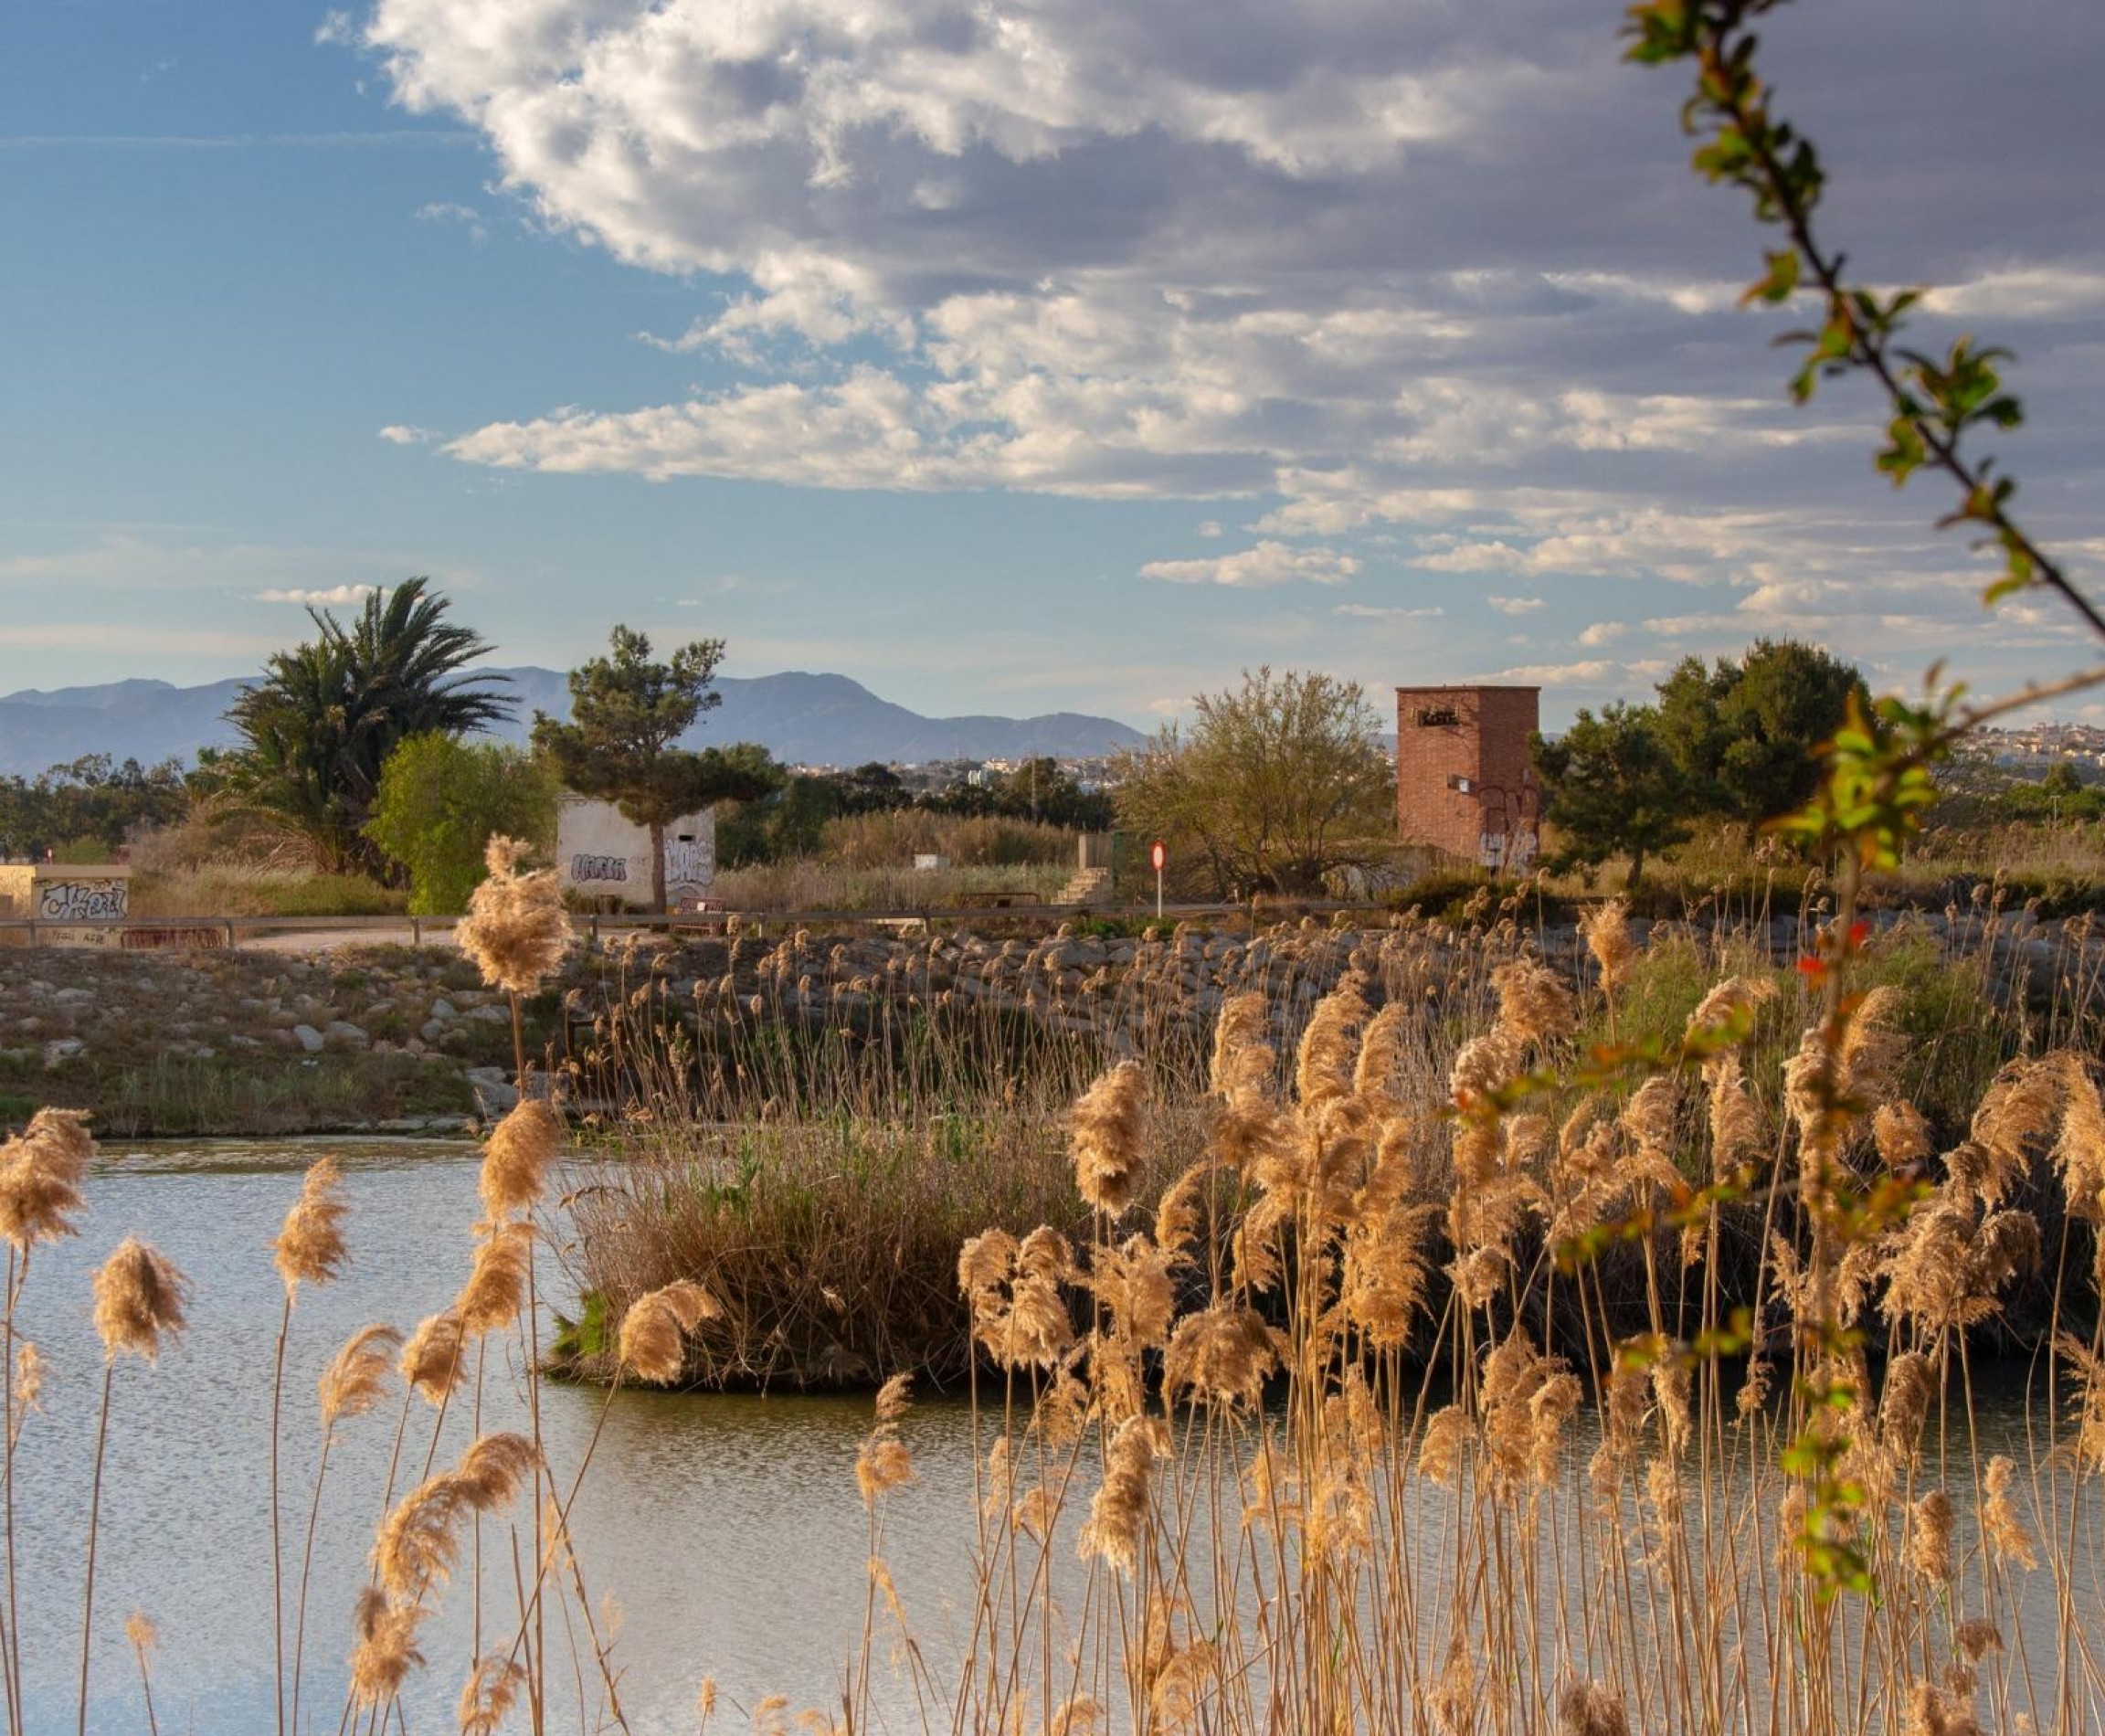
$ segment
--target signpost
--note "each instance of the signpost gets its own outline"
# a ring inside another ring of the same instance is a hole
[[[1157,882],[1157,917],[1159,922],[1163,916],[1163,876],[1166,861],[1166,849],[1161,840],[1156,840],[1151,846],[1150,858]]]

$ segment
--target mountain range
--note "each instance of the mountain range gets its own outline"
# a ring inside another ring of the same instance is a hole
[[[693,746],[757,741],[784,762],[851,767],[873,761],[911,764],[947,759],[1018,759],[1031,755],[1089,758],[1141,742],[1140,732],[1110,718],[1063,712],[1020,719],[985,715],[933,719],[879,697],[849,677],[788,671],[756,678],[719,677],[714,684],[723,699],[686,738]],[[86,755],[102,753],[151,764],[174,757],[192,761],[201,747],[233,746],[238,738],[223,715],[246,681],[238,678],[187,688],[148,678],[103,684],[0,695],[0,774],[31,775]],[[508,678],[517,706],[513,721],[494,732],[500,738],[523,742],[535,709],[567,717],[567,678],[558,672],[529,666],[486,672]]]

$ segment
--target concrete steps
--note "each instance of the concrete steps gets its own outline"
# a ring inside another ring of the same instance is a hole
[[[1112,894],[1110,871],[1104,868],[1080,869],[1051,901],[1055,905],[1084,906],[1109,903]]]

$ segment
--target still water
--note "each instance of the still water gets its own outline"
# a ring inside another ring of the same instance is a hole
[[[74,1728],[84,1541],[101,1356],[90,1317],[89,1275],[126,1233],[137,1232],[193,1281],[188,1330],[155,1366],[119,1364],[103,1486],[90,1709],[95,1731],[146,1731],[137,1666],[121,1630],[134,1609],[158,1624],[153,1705],[162,1731],[236,1732],[274,1729],[268,1484],[271,1361],[282,1297],[268,1249],[308,1162],[327,1149],[345,1169],[353,1265],[335,1285],[301,1291],[288,1360],[282,1471],[293,1571],[318,1455],[315,1376],[349,1333],[375,1319],[407,1328],[449,1303],[465,1275],[477,1172],[471,1149],[428,1141],[106,1150],[90,1178],[81,1237],[38,1252],[17,1325],[46,1356],[43,1411],[26,1426],[16,1487],[20,1592],[30,1728]],[[588,1590],[619,1604],[622,1699],[637,1731],[693,1731],[696,1681],[714,1675],[723,1699],[714,1729],[750,1727],[736,1709],[779,1691],[799,1705],[837,1703],[841,1666],[862,1631],[866,1523],[852,1466],[871,1413],[868,1400],[672,1396],[625,1392],[617,1396],[575,1517]],[[315,1547],[301,1726],[334,1732],[342,1710],[352,1610],[383,1498],[398,1408],[392,1403],[338,1428]],[[934,1404],[915,1411],[911,1435],[922,1482],[908,1494],[915,1519],[886,1549],[918,1626],[937,1641],[957,1630],[971,1509],[968,1422],[962,1409]],[[469,1643],[466,1588],[455,1584],[422,1646],[436,1664],[405,1696],[410,1731],[451,1731]],[[552,1462],[575,1466],[605,1401],[598,1392],[545,1385],[541,1401]],[[523,1426],[516,1369],[490,1371],[484,1427]],[[470,1418],[458,1400],[448,1417],[443,1465],[471,1438]],[[428,1443],[432,1412],[418,1400],[409,1438]],[[552,1659],[568,1670],[568,1650],[551,1637]]]
[[[426,1140],[106,1150],[91,1176],[82,1236],[38,1252],[18,1323],[48,1363],[42,1413],[28,1419],[16,1480],[20,1594],[30,1728],[71,1730],[77,1694],[83,1545],[102,1355],[90,1319],[89,1276],[125,1233],[139,1233],[193,1281],[189,1328],[155,1366],[119,1365],[104,1479],[90,1728],[100,1732],[146,1731],[137,1666],[122,1629],[134,1609],[159,1625],[153,1692],[161,1731],[269,1732],[274,1726],[268,1486],[271,1360],[282,1298],[269,1247],[312,1158],[330,1150],[345,1169],[353,1265],[335,1285],[302,1291],[288,1357],[282,1468],[290,1582],[294,1580],[319,1443],[314,1377],[352,1331],[376,1319],[407,1329],[450,1301],[466,1273],[477,1176],[472,1148]],[[614,1399],[575,1520],[589,1593],[618,1604],[620,1694],[637,1732],[693,1731],[696,1683],[713,1676],[721,1694],[716,1730],[750,1728],[749,1710],[767,1695],[836,1709],[842,1669],[863,1631],[867,1532],[852,1466],[871,1416],[868,1399],[693,1396],[623,1391]],[[924,1651],[938,1667],[961,1656],[969,1627],[972,1450],[969,1417],[959,1404],[918,1405],[905,1429],[921,1480],[895,1498],[883,1550]],[[315,1544],[300,1728],[333,1732],[344,1707],[350,1622],[386,1485],[398,1408],[391,1403],[339,1428]],[[450,1731],[471,1643],[471,1598],[457,1580],[422,1635],[435,1667],[414,1676],[403,1703],[407,1731]],[[541,1392],[545,1433],[560,1476],[576,1466],[606,1402],[602,1392],[547,1385]],[[2079,1539],[2079,1625],[2105,1606],[2105,1534],[2094,1485],[2057,1519]],[[2021,1626],[2036,1638],[2035,1673],[2050,1665],[2062,1622],[2046,1573],[2028,1576]],[[2019,1388],[1983,1413],[1983,1447],[2029,1461]],[[482,1427],[524,1426],[518,1369],[489,1370]],[[450,1409],[439,1462],[450,1464],[474,1431],[467,1405]],[[429,1444],[432,1412],[418,1400],[409,1427],[412,1479]],[[880,1725],[913,1724],[904,1687],[880,1689]],[[515,1599],[493,1573],[487,1644]],[[551,1668],[568,1671],[569,1648],[551,1634]],[[572,1286],[558,1274],[543,1286],[566,1300]]]

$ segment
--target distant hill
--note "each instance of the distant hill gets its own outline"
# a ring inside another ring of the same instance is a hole
[[[1064,712],[1021,719],[995,716],[927,717],[879,697],[852,679],[835,674],[790,672],[761,677],[718,679],[723,701],[688,737],[693,746],[756,740],[785,761],[849,767],[873,761],[920,763],[939,759],[1095,757],[1141,742],[1141,733],[1114,719]],[[32,774],[94,752],[151,764],[173,756],[194,761],[199,747],[231,746],[236,738],[222,716],[244,682],[230,680],[191,688],[137,679],[98,685],[0,695],[0,773]],[[496,734],[522,741],[534,709],[567,715],[567,687],[563,673],[532,666],[490,672],[508,676],[518,703],[515,721]]]

